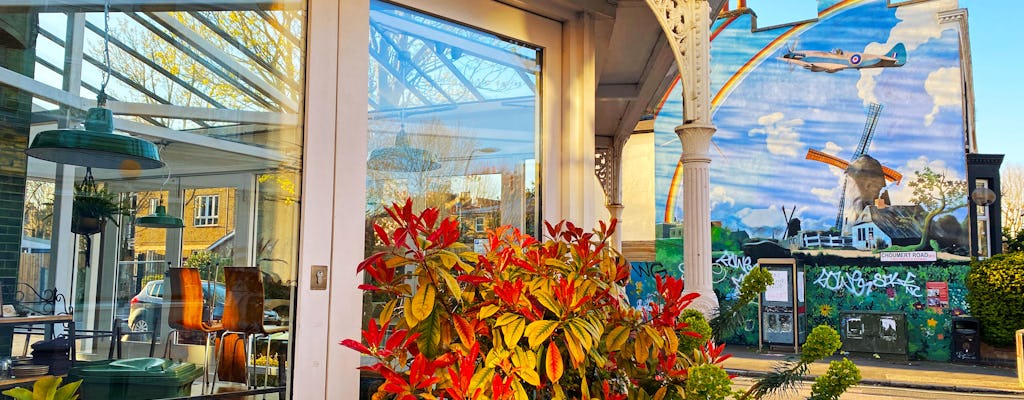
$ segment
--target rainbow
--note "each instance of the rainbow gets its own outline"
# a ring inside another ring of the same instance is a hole
[[[729,78],[712,99],[711,109],[713,114],[721,104],[746,77],[753,69],[762,63],[781,46],[793,37],[809,28],[812,24],[832,17],[862,2],[871,0],[843,0],[819,12],[817,20],[804,22],[795,24],[777,37],[755,54]],[[678,162],[676,166],[669,188],[665,206],[663,222],[671,222],[673,218],[673,208],[678,191],[681,186],[683,171],[682,163]],[[735,15],[715,29],[711,37],[712,41],[732,22],[739,16]],[[659,112],[667,98],[667,94],[658,107]]]

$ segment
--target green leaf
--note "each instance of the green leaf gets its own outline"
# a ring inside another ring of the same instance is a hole
[[[535,349],[550,337],[559,325],[559,321],[539,320],[530,323],[526,328],[525,334],[527,335],[530,349]]]
[[[561,317],[563,315],[563,311],[561,306],[555,299],[552,294],[545,292],[538,292],[534,294],[537,299],[545,308],[553,313],[557,316]]]

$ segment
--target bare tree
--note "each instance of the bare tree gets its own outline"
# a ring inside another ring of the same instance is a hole
[[[1016,236],[1017,232],[1024,227],[1024,196],[1024,165],[1018,164],[1011,164],[1001,170],[1001,183],[1000,198],[1002,210],[1002,225],[1004,229],[1008,231],[1011,236]]]

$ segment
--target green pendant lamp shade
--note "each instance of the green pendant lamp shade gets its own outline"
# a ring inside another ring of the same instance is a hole
[[[368,159],[368,169],[396,172],[422,172],[434,170],[440,168],[440,163],[436,161],[432,153],[424,149],[412,147],[409,141],[403,125],[397,135],[395,146],[380,148],[372,151]]]
[[[164,163],[160,159],[156,145],[148,141],[130,136],[113,134],[113,116],[111,110],[101,107],[90,108],[85,123],[85,130],[75,129],[60,129],[43,131],[36,135],[29,148],[25,152],[28,156],[63,164],[109,169],[152,169],[164,167]]]
[[[157,206],[154,213],[146,216],[140,217],[135,220],[135,225],[139,227],[174,229],[179,229],[184,227],[182,219],[176,217],[168,214],[165,206],[161,204]]]

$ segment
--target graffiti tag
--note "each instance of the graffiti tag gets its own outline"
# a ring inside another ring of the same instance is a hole
[[[712,267],[714,282],[718,283],[728,278],[733,286],[733,291],[726,297],[731,299],[738,296],[741,283],[753,268],[754,266],[753,260],[748,256],[742,256],[729,251],[725,251],[722,256],[713,262]]]
[[[652,277],[656,275],[661,275],[663,276],[668,272],[661,262],[631,262],[634,273],[639,275],[640,278],[647,277]]]
[[[856,296],[862,297],[870,294],[877,289],[902,287],[909,296],[922,297],[921,289],[915,281],[916,275],[909,271],[901,278],[897,272],[889,273],[877,273],[869,278],[860,271],[845,272],[841,271],[831,271],[823,268],[813,283],[823,288],[833,291],[844,290]]]

